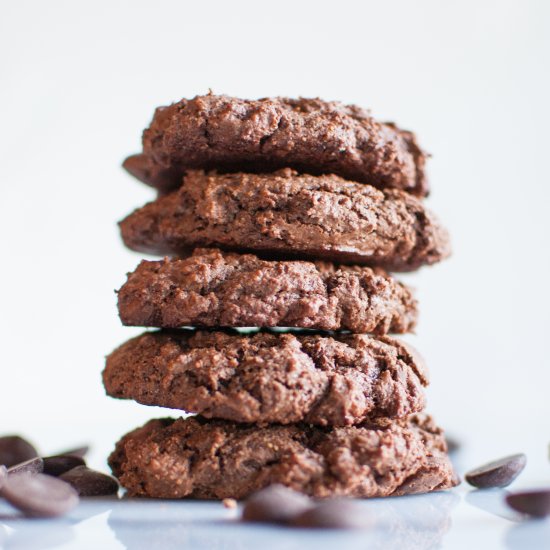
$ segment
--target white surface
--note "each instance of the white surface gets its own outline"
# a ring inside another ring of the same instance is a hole
[[[185,548],[195,550],[257,550],[327,550],[337,548],[349,550],[433,550],[441,548],[452,550],[502,548],[508,550],[547,550],[550,539],[550,521],[523,521],[501,504],[506,491],[500,490],[473,493],[458,489],[446,493],[359,502],[369,520],[369,528],[357,531],[297,529],[266,525],[243,524],[238,521],[239,510],[226,510],[221,503],[181,501],[177,502],[142,500],[123,501],[88,499],[67,517],[54,520],[29,520],[10,516],[13,512],[6,506],[0,506],[0,548],[7,550],[38,550],[53,548],[66,550],[105,549],[149,550],[155,548],[166,550]]]
[[[414,342],[426,357],[433,375],[428,402],[439,423],[466,442],[469,466],[506,453],[525,450],[530,460],[519,486],[549,481],[550,469],[547,460],[550,372],[548,356],[550,237],[548,153],[550,118],[550,3],[542,1],[290,2],[237,2],[126,1],[64,2],[2,2],[0,20],[0,139],[1,331],[3,379],[0,388],[1,430],[26,433],[47,453],[80,441],[93,441],[92,463],[100,467],[117,437],[148,418],[165,412],[105,398],[100,379],[104,355],[140,329],[121,328],[116,312],[114,291],[140,258],[122,247],[114,222],[153,196],[152,191],[129,177],[119,168],[123,157],[139,149],[140,135],[157,105],[208,91],[251,97],[279,94],[317,96],[370,106],[376,116],[415,130],[423,146],[434,155],[428,166],[434,190],[429,203],[451,230],[455,253],[453,259],[405,278],[417,287],[422,316]],[[481,514],[460,525],[481,533],[497,547],[500,520]]]

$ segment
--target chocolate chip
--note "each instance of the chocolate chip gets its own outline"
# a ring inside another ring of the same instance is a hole
[[[518,492],[507,495],[506,501],[510,507],[519,512],[533,517],[542,518],[550,515],[550,489],[543,489],[539,490]]]
[[[461,447],[461,445],[459,441],[453,437],[451,436],[446,436],[445,439],[447,447],[448,454],[453,454],[459,451]]]
[[[243,508],[242,517],[243,521],[259,522],[286,523],[312,506],[312,504],[309,498],[280,484],[274,484],[257,492],[248,498]]]
[[[88,445],[84,445],[84,446],[76,448],[65,450],[56,454],[55,456],[74,456],[78,457],[83,458],[86,456],[89,451],[90,447]]]
[[[46,457],[43,459],[44,465],[44,472],[45,474],[57,477],[77,467],[86,465],[85,461],[77,455],[57,455],[55,456]]]
[[[32,475],[27,473],[8,475],[1,490],[2,495],[10,504],[29,516],[40,517],[53,517],[62,515],[68,512],[76,506],[79,500],[76,491],[68,484],[58,479],[41,474]]]
[[[84,497],[93,496],[104,496],[117,494],[119,487],[117,480],[111,476],[102,473],[83,466],[78,466],[59,476],[59,478],[71,484],[73,488],[77,491],[79,495]]]
[[[333,499],[322,503],[293,518],[292,524],[299,527],[353,529],[366,528],[372,526],[373,520],[360,505],[351,501],[339,499]]]
[[[0,463],[8,467],[21,463],[38,456],[36,449],[29,442],[17,435],[6,436],[0,437]]]
[[[39,457],[35,457],[28,460],[24,462],[12,466],[7,470],[9,475],[16,474],[24,473],[33,474],[42,473],[44,468],[44,464],[43,459]]]
[[[526,465],[526,456],[523,454],[515,454],[486,464],[470,471],[465,474],[465,478],[468,483],[479,488],[485,488],[506,487],[519,475]]]

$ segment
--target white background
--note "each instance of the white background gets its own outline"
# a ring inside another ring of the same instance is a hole
[[[422,316],[414,342],[425,356],[433,374],[428,406],[440,423],[466,443],[471,463],[526,449],[530,463],[523,483],[539,480],[550,440],[549,269],[550,2],[522,1],[253,2],[115,1],[76,2],[2,1],[0,20],[0,129],[1,340],[0,431],[24,433],[47,452],[91,439],[96,450],[92,460],[100,466],[118,436],[162,411],[105,397],[100,378],[105,354],[141,329],[122,328],[115,310],[115,292],[141,257],[122,248],[115,221],[154,196],[152,191],[123,172],[119,165],[126,155],[139,150],[141,132],[151,118],[154,107],[211,90],[251,98],[273,95],[314,96],[356,103],[372,109],[375,115],[416,131],[423,146],[434,155],[428,166],[433,188],[429,203],[453,233],[454,258],[405,278],[417,287]]]

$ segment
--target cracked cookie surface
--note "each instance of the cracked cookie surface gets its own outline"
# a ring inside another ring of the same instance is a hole
[[[412,347],[389,337],[374,338],[366,335],[348,334],[272,333],[239,334],[235,332],[176,330],[166,330],[145,333],[126,342],[108,356],[103,374],[104,387],[111,397],[131,399],[143,404],[179,409],[206,417],[261,424],[306,422],[311,424],[345,426],[380,417],[401,418],[422,410],[425,404],[423,388],[428,384],[428,375],[422,360]]]
[[[227,250],[254,252],[268,257],[326,260],[340,263],[377,266],[396,271],[407,271],[439,261],[450,254],[448,234],[435,217],[417,198],[398,190],[380,191],[371,186],[347,181],[333,175],[316,176],[300,175],[287,168],[271,174],[207,174],[201,171],[189,172],[178,190],[154,201],[135,211],[120,222],[122,238],[129,249],[156,254],[187,254],[195,247],[216,247]]]
[[[158,107],[150,126],[143,133],[143,154],[130,156],[123,164],[127,170],[140,179],[164,192],[178,187],[184,172],[189,169],[214,169],[222,171],[264,172],[289,167],[308,173],[334,173],[348,179],[382,188],[398,188],[423,197],[429,191],[424,169],[426,155],[417,144],[414,134],[397,128],[394,124],[377,122],[366,110],[356,106],[313,99],[266,98],[258,100],[248,100],[210,94],[180,101],[167,107]]]
[[[130,495],[174,499],[189,497],[206,499],[243,498],[270,484],[279,483],[317,498],[342,496],[353,497],[376,497],[420,493],[450,488],[459,483],[447,456],[444,436],[429,417],[413,416],[407,421],[325,429],[302,425],[258,427],[217,420],[205,421],[200,417],[152,420],[122,438],[109,458],[110,466]]]
[[[213,327],[292,327],[322,330],[349,330],[353,332],[384,334],[389,332],[404,333],[413,329],[417,318],[417,304],[410,290],[380,269],[354,266],[339,266],[327,262],[265,261],[252,254],[236,254],[213,249],[196,249],[190,257],[182,259],[176,258],[153,261],[142,261],[118,292],[118,307],[121,320],[125,325],[170,328],[186,326]]]

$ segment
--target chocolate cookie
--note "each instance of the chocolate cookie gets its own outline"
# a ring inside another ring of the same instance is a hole
[[[179,187],[184,170],[196,168],[229,171],[264,172],[289,167],[308,173],[334,173],[348,179],[370,184],[380,188],[397,188],[422,196],[427,194],[428,186],[424,171],[426,155],[420,148],[411,132],[401,130],[391,123],[380,123],[374,120],[367,111],[356,106],[313,99],[267,98],[253,101],[209,94],[157,109],[151,125],[143,133],[143,154],[130,157],[123,163],[126,169],[140,179],[164,192]]]
[[[345,330],[383,334],[390,332],[407,332],[414,327],[417,316],[417,304],[410,290],[379,269],[339,266],[324,262],[266,261],[250,254],[241,255],[213,249],[196,249],[191,257],[183,259],[166,259],[159,261],[142,261],[117,294],[120,318],[125,325],[170,328],[186,326],[215,327],[294,327],[324,330]]]
[[[102,377],[107,393],[113,397],[133,399],[143,404],[179,409],[209,417],[244,422],[289,424],[302,421],[318,425],[350,425],[378,417],[400,418],[422,410],[425,403],[423,388],[428,382],[426,369],[416,352],[401,342],[387,337],[375,338],[357,334],[334,335],[276,333],[262,332],[251,334],[181,330],[169,330],[145,333],[128,341],[108,356]]]
[[[249,251],[274,256],[318,259],[383,267],[392,270],[412,270],[424,264],[433,264],[450,253],[447,233],[419,200],[404,192],[396,190],[379,191],[372,186],[349,182],[333,175],[318,176],[300,175],[288,169],[270,174],[206,174],[200,171],[189,172],[179,190],[156,200],[135,211],[120,223],[123,240],[128,247],[142,252],[185,254],[195,247],[210,246],[239,251]]]
[[[169,419],[153,420],[128,434],[119,441],[109,459],[110,466],[130,495],[173,499],[191,497],[207,499],[242,498],[270,484],[279,483],[312,496],[321,498],[334,496],[373,497],[419,493],[450,488],[458,483],[447,455],[443,435],[429,417],[413,417],[409,420],[351,427],[326,429],[301,425],[258,427],[217,420],[205,421],[198,417],[177,420]]]

